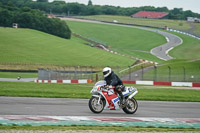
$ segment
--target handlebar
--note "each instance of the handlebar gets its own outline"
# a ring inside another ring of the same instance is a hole
[[[115,86],[112,86],[104,85],[104,88],[107,89],[115,89]]]

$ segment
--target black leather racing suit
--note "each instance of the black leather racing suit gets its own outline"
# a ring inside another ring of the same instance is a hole
[[[110,85],[115,86],[115,91],[118,93],[122,100],[119,101],[125,100],[124,99],[124,95],[123,97],[122,91],[124,88],[124,86],[120,78],[112,71],[110,75],[104,78],[105,82],[106,80],[106,85]]]

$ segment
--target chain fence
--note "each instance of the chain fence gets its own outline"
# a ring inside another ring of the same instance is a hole
[[[200,82],[200,68],[189,68],[181,67],[177,69],[178,68],[173,68],[169,66],[165,68],[161,68],[153,66],[149,64],[144,64],[140,63],[140,64],[134,66],[122,67],[112,67],[112,70],[123,80],[127,80],[134,81],[138,80],[149,81],[170,82]],[[104,78],[102,72],[103,67],[94,67],[72,66],[67,68],[61,69],[53,69],[55,70],[49,69],[39,69],[38,72],[38,79],[41,80],[71,80],[88,79],[92,80],[94,82],[105,79]]]
[[[46,69],[42,68],[38,69],[38,79],[41,80],[74,80],[85,79],[89,79],[93,81],[103,80],[102,69],[105,67],[101,67],[83,66],[72,66],[68,67],[55,69]],[[115,70],[118,71],[123,68],[121,67],[112,67],[114,71]]]
[[[38,79],[41,80],[64,80],[71,79],[69,80],[85,79],[93,79],[93,74],[97,72],[94,69],[93,71],[93,67],[77,67],[75,66],[73,67],[61,69],[38,69]]]
[[[191,67],[189,68],[182,66],[174,68],[170,66],[166,66],[165,68],[161,68],[154,66],[146,67],[140,66],[139,65],[140,69],[138,69],[133,72],[129,69],[129,73],[125,75],[119,76],[124,80],[130,80],[134,81],[138,80],[145,81],[151,81],[168,82],[200,82],[200,67]]]

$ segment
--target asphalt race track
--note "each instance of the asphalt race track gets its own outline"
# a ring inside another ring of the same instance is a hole
[[[139,107],[136,113],[134,114],[126,114],[121,110],[105,110],[100,114],[95,114],[91,112],[88,106],[88,103],[89,99],[80,99],[58,98],[38,98],[16,97],[0,97],[0,115],[37,115],[50,116],[48,115],[55,116],[102,116],[117,117],[145,117],[168,118],[199,118],[200,116],[200,102],[172,102],[150,101],[138,101]]]

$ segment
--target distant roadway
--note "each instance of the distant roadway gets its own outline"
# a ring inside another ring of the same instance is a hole
[[[124,25],[115,23],[107,23],[99,21],[95,21],[94,19],[94,21],[82,19],[68,18],[59,18],[65,20],[80,21],[84,22],[99,23],[107,24],[112,25],[118,25],[126,27],[136,28],[150,31],[155,32],[159,34],[160,34],[166,38],[167,42],[168,43],[166,43],[154,48],[150,51],[152,55],[153,55],[163,60],[169,60],[174,58],[172,57],[167,53],[175,47],[179,45],[183,42],[181,38],[173,34],[166,32],[160,30],[147,28],[143,27],[135,26]]]
[[[37,98],[17,97],[0,97],[0,115],[31,115],[54,116],[97,116],[124,117],[145,117],[168,118],[199,118],[200,116],[200,102],[182,102],[148,101],[138,101],[139,107],[136,113],[134,114],[126,114],[121,110],[115,110],[113,111],[109,110],[105,110],[100,114],[95,114],[91,112],[88,106],[88,103],[89,99],[81,99],[59,98]]]

